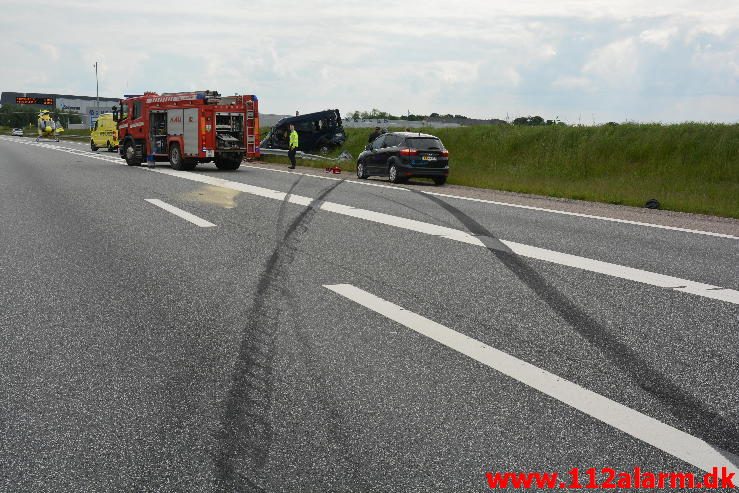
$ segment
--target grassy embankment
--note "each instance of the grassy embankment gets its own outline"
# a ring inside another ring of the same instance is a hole
[[[86,129],[78,130],[73,130],[65,129],[64,133],[60,136],[63,138],[72,138],[76,140],[88,140],[89,142],[90,136],[90,130]]]
[[[488,126],[421,130],[439,136],[450,151],[451,172],[448,183],[470,186],[642,207],[649,198],[659,199],[663,209],[716,215],[739,218],[739,125],[686,123],[673,125],[645,124],[626,124],[615,126],[581,127],[550,126],[534,127],[512,126]],[[365,145],[370,129],[347,129],[348,138],[345,148],[356,158]],[[345,171],[353,171],[356,161],[340,165]],[[325,167],[328,163],[303,161],[303,165]],[[269,162],[287,163],[286,158],[266,157]]]
[[[90,129],[75,130],[65,129],[59,138],[68,138],[76,140],[89,140],[90,134]],[[36,127],[29,127],[27,126],[23,128],[25,138],[26,137],[37,137],[37,131]],[[10,135],[12,128],[5,126],[0,126],[0,135]]]
[[[477,187],[636,206],[641,206],[650,198],[658,199],[664,209],[708,214],[739,218],[739,125],[685,123],[676,125],[630,124],[615,126],[581,127],[547,126],[542,127],[488,126],[422,130],[440,137],[450,152],[451,168],[449,183]],[[344,148],[356,158],[364,147],[371,129],[347,129],[348,139]],[[62,138],[89,138],[89,130],[67,130]],[[345,171],[354,172],[356,161],[340,163]],[[285,157],[264,157],[267,162],[288,163]],[[302,161],[303,165],[325,167],[329,162]],[[10,127],[0,127],[0,134],[10,134]],[[27,136],[35,134],[35,129],[24,129]]]

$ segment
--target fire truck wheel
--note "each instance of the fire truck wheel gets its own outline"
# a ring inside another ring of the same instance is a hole
[[[142,163],[137,159],[135,149],[133,142],[129,140],[124,145],[124,151],[123,155],[126,161],[128,166],[138,166]]]
[[[238,156],[218,157],[215,159],[215,163],[218,169],[223,170],[235,170],[239,168],[242,160],[242,158],[239,154]]]
[[[171,145],[169,155],[169,160],[172,168],[176,170],[185,170],[186,168],[185,162],[182,156],[179,144],[176,143]]]

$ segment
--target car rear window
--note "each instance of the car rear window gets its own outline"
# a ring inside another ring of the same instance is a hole
[[[434,150],[438,149],[440,150],[444,148],[443,145],[439,139],[431,138],[417,137],[406,139],[406,143],[408,147],[420,150]]]
[[[385,136],[384,147],[395,147],[399,145],[401,141],[401,139],[398,135],[388,134]]]

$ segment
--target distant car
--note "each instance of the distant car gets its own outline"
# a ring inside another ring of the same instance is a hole
[[[431,178],[436,185],[442,185],[446,182],[449,172],[449,154],[440,139],[432,135],[408,132],[394,132],[381,135],[365,147],[365,151],[359,155],[357,163],[357,176],[361,179],[365,179],[371,176],[386,176],[394,183],[401,183],[412,177],[424,177]]]
[[[22,129],[20,128],[13,128],[11,134],[13,136],[23,136],[24,134]]]
[[[320,151],[325,152],[332,148],[342,146],[346,140],[346,136],[339,110],[326,110],[324,111],[284,118],[277,122],[260,143],[260,148],[267,149],[289,149],[289,124],[294,125],[299,137],[299,149],[304,152]]]

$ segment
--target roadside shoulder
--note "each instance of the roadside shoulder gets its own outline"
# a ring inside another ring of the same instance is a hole
[[[739,219],[681,212],[660,210],[578,200],[485,189],[448,184],[440,188],[423,181],[412,181],[407,185],[394,185],[382,179],[359,180],[348,172],[346,177],[342,174],[343,179],[363,184],[381,184],[389,187],[406,188],[412,187],[421,192],[443,197],[482,202],[487,202],[498,205],[526,208],[546,212],[580,216],[621,222],[636,223],[672,229],[686,230],[739,237]],[[308,176],[336,179],[336,176],[317,168],[299,166],[295,171]],[[282,165],[256,161],[249,164],[253,167],[272,171],[287,172]]]

